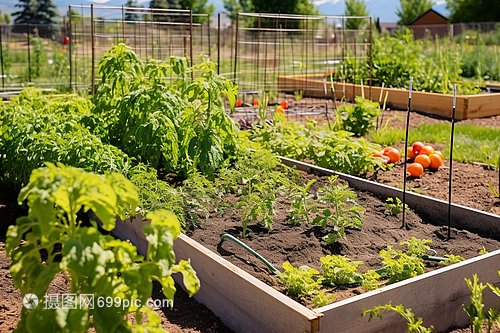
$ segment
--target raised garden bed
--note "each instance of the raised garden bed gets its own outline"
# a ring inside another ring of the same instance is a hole
[[[349,298],[315,310],[311,310],[290,299],[187,236],[181,235],[175,243],[175,249],[178,259],[190,259],[201,281],[201,288],[195,298],[213,311],[229,327],[238,332],[386,332],[403,331],[406,323],[398,314],[386,314],[383,321],[373,320],[369,324],[366,317],[360,315],[363,309],[392,302],[393,305],[402,304],[413,309],[417,316],[423,317],[425,326],[434,325],[436,331],[444,330],[452,326],[465,326],[469,320],[462,308],[462,304],[468,304],[470,292],[463,279],[472,277],[473,273],[479,273],[480,280],[498,285],[500,281],[497,274],[499,267],[495,265],[500,257],[500,250],[445,268],[433,271],[417,277]],[[497,230],[500,220],[498,216],[454,205],[452,223],[459,228],[468,229],[481,234],[499,235]],[[431,221],[438,221],[442,219],[445,202],[413,194],[408,195],[408,204],[418,212],[425,212],[432,215]],[[130,239],[143,252],[147,249],[147,243],[140,231],[142,224],[141,219],[135,219],[133,223],[119,223],[115,234],[123,239]],[[401,191],[355,177],[345,175],[341,175],[351,186],[375,192],[379,196],[399,196]],[[328,174],[334,172],[286,159],[287,164],[294,163],[298,168]],[[488,307],[500,305],[500,299],[489,292],[485,292],[484,303]],[[213,249],[218,252],[225,251],[226,246],[217,242]],[[382,228],[380,234],[390,233]],[[246,261],[245,257],[239,257],[240,261]],[[437,231],[442,229],[433,226]],[[372,210],[380,209],[372,206]],[[398,232],[397,224],[394,231]],[[474,238],[468,243],[474,243]],[[320,258],[310,258],[316,261]]]
[[[500,115],[500,93],[495,94],[465,95],[458,95],[456,98],[456,119],[460,120]],[[412,111],[428,112],[434,115],[450,118],[452,117],[452,95],[414,91],[412,94]],[[280,92],[292,93],[295,91],[302,90],[303,96],[312,97],[325,98],[324,81],[313,76],[297,75],[278,76],[278,88]],[[408,102],[408,90],[389,88],[384,88],[384,97],[386,92],[389,92],[387,103],[398,109],[406,109]],[[336,99],[340,99],[344,96],[350,100],[354,100],[354,96],[361,96],[361,86],[356,84],[343,83],[334,83],[335,87],[335,95]],[[371,90],[371,100],[379,102],[381,87],[370,86],[364,86],[364,90],[365,98],[370,98],[370,88]],[[326,83],[327,89],[327,94],[326,98],[331,98],[331,84],[328,79]]]

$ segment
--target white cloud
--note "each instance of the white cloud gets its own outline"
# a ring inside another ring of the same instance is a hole
[[[317,0],[312,3],[316,6],[320,6],[327,3],[335,4],[341,1],[342,0]]]
[[[441,5],[446,4],[446,0],[437,0],[435,4],[437,5]]]

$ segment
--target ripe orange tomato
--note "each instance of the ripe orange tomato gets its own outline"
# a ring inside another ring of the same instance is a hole
[[[440,155],[436,154],[431,154],[429,155],[430,163],[430,168],[434,169],[438,169],[441,165],[443,161]]]
[[[391,150],[396,148],[388,147],[387,147],[383,150],[383,154],[385,155]]]
[[[430,154],[434,154],[435,152],[434,148],[430,146],[425,146],[420,150],[419,155],[425,155],[429,156]]]
[[[435,151],[435,154],[437,154],[442,158],[440,159],[444,160],[444,156],[443,156],[442,152],[438,151]]]
[[[417,155],[418,155],[420,151],[424,146],[422,142],[414,142],[412,146],[413,152]]]
[[[408,147],[407,150],[407,156],[409,159],[413,159],[418,155],[413,152],[413,147]]]
[[[427,155],[421,154],[415,158],[415,162],[420,164],[422,167],[427,168],[428,168],[431,162],[429,157]]]
[[[241,100],[237,100],[236,103],[236,107],[241,107],[242,105],[242,101]]]
[[[373,156],[371,157],[376,157],[383,158],[383,155],[380,153],[375,153],[371,155]]]
[[[284,111],[282,106],[280,104],[278,107],[277,105],[276,112],[276,113],[280,113],[285,114],[285,111]]]
[[[258,100],[256,99],[253,100],[253,105],[256,106],[258,106]]]
[[[284,109],[288,109],[288,102],[286,101],[282,101],[280,104],[280,106]]]
[[[392,149],[387,152],[387,156],[390,158],[390,162],[393,163],[395,163],[401,159],[401,156],[398,150],[396,149]]]
[[[424,169],[423,166],[419,163],[413,163],[408,166],[407,170],[410,175],[414,177],[420,177],[423,173]]]

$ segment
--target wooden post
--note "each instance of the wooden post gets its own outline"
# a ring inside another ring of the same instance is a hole
[[[260,46],[260,42],[261,24],[261,13],[259,13],[258,23],[257,42],[257,55],[256,78],[256,85],[258,91],[259,85],[259,70]]]
[[[217,46],[217,73],[220,74],[220,28],[221,30],[220,19],[221,15],[222,14],[218,13],[218,29]]]
[[[211,61],[211,48],[210,31],[210,17],[208,17],[208,25],[207,23],[208,29],[208,46],[209,44],[208,50],[209,58]]]
[[[192,10],[190,10],[190,55],[191,67],[193,67],[193,21]],[[194,80],[194,73],[192,69],[191,72],[191,79]]]
[[[92,71],[92,95],[96,94],[95,93],[95,67],[94,63],[95,59],[95,51],[94,32],[94,19],[93,4],[91,4],[91,47],[92,51],[91,55]]]
[[[235,45],[235,55],[234,70],[234,74],[233,79],[234,77],[234,84],[236,81],[237,61],[238,49],[238,40],[239,22],[239,13],[237,13],[236,26]]]
[[[71,16],[72,18],[71,4],[69,7],[69,27],[68,31],[69,43],[68,41],[69,47],[69,69],[70,73],[69,74],[69,88],[71,91],[72,85],[72,73],[73,75],[72,66],[72,21]]]

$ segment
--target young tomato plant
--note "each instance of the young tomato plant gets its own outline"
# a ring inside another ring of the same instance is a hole
[[[424,273],[423,267],[424,267],[423,261],[420,257],[414,256],[410,256],[400,250],[394,249],[392,246],[388,245],[386,250],[381,250],[379,254],[384,259],[383,263],[385,267],[385,273],[389,278],[389,284],[404,280]]]
[[[359,273],[357,267],[363,264],[363,262],[354,262],[344,256],[336,255],[328,255],[319,259],[321,260],[323,272],[323,277],[326,282],[333,285],[343,285],[356,283],[360,283],[363,279],[362,273]]]
[[[17,219],[15,226],[9,227],[5,249],[12,259],[10,270],[14,285],[21,290],[22,296],[33,292],[39,299],[43,299],[56,273],[67,272],[70,276],[70,294],[78,295],[87,294],[93,295],[95,300],[110,298],[115,299],[140,300],[127,306],[122,302],[120,306],[103,307],[97,302],[97,307],[90,307],[86,304],[69,310],[59,305],[56,309],[40,305],[33,309],[22,308],[20,321],[15,332],[49,331],[54,332],[85,332],[90,328],[102,333],[117,332],[134,332],[143,331],[162,332],[160,316],[145,306],[152,292],[154,279],[159,282],[167,299],[173,299],[176,287],[170,274],[180,271],[184,277],[184,284],[189,294],[193,295],[199,288],[199,280],[188,262],[182,260],[176,265],[173,244],[180,232],[180,223],[174,215],[167,211],[150,212],[147,217],[152,223],[142,228],[150,244],[145,258],[137,254],[137,248],[125,241],[118,240],[108,235],[102,235],[95,222],[91,220],[91,226],[83,226],[76,213],[92,210],[99,218],[103,229],[109,231],[114,228],[117,214],[124,219],[127,212],[135,212],[138,197],[133,185],[121,174],[109,174],[104,176],[88,173],[80,169],[47,163],[47,167],[34,170],[29,183],[19,194],[19,202],[27,200],[29,208],[28,216]],[[135,314],[137,323],[133,325],[127,319],[127,314]],[[140,312],[145,312],[149,319],[145,325],[141,323],[142,316]],[[23,245],[18,246],[24,234],[26,241]],[[42,262],[42,251],[46,256]],[[75,300],[80,304],[80,296]]]
[[[403,204],[401,200],[397,197],[396,197],[394,201],[394,198],[387,198],[386,201],[387,202],[386,207],[390,214],[392,215],[396,215],[402,212],[403,210]],[[409,210],[409,208],[407,204],[405,204],[405,209]]]
[[[295,224],[305,220],[308,224],[310,221],[309,214],[318,210],[315,204],[310,204],[307,202],[315,196],[307,192],[311,186],[317,180],[312,179],[303,187],[297,186],[293,189],[291,194],[292,202],[290,209],[290,214],[291,218],[290,223]]]
[[[411,309],[405,309],[403,305],[398,305],[394,308],[391,303],[384,305],[375,307],[371,309],[366,309],[362,311],[362,317],[369,313],[369,321],[376,316],[383,320],[382,312],[387,310],[397,312],[406,319],[408,324],[406,332],[411,333],[430,333],[434,330],[433,326],[427,328],[423,326],[423,319],[421,318],[416,319]]]
[[[328,236],[323,238],[326,242],[331,243],[335,242],[339,238],[346,238],[344,227],[351,227],[361,229],[363,218],[364,208],[356,203],[357,194],[349,190],[347,185],[340,185],[336,183],[338,178],[336,175],[329,178],[330,188],[321,188],[317,191],[323,195],[318,198],[318,203],[326,203],[333,204],[333,211],[329,208],[323,209],[320,215],[313,220],[313,224],[321,225],[324,229],[329,225],[333,226]]]

